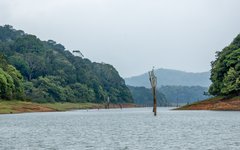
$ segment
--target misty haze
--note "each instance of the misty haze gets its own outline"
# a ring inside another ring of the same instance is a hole
[[[221,150],[225,149],[236,150],[240,149],[239,132],[240,90],[240,23],[239,0],[105,0],[0,0],[0,146],[0,150],[52,149],[61,150],[71,149],[92,150],[163,150],[217,149]]]

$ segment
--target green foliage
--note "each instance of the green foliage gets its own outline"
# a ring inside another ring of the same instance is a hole
[[[223,85],[224,85],[222,89],[221,88],[221,93],[224,93],[222,94],[227,95],[237,93],[240,91],[240,79],[239,72],[237,72],[234,68],[230,68],[226,75],[225,76],[223,80]]]
[[[36,36],[32,35],[25,35],[20,38],[18,38],[14,41],[14,45],[12,45],[13,50],[20,53],[38,53],[42,52],[44,48],[43,45],[42,41],[39,40]]]
[[[71,90],[73,93],[74,97],[79,97],[79,99],[76,99],[76,102],[94,102],[95,100],[95,94],[94,90],[88,87],[87,85],[79,83],[74,83],[76,84],[73,84],[69,86]]]
[[[2,99],[11,99],[12,97],[12,96],[14,85],[12,77],[0,68],[0,94]]]
[[[209,93],[213,95],[239,95],[240,93],[240,35],[238,35],[229,46],[225,47],[221,52],[217,52],[216,56],[216,60],[212,62],[211,76],[212,84],[209,89]]]
[[[24,60],[24,56],[20,54],[16,54],[11,56],[8,58],[8,61],[13,65],[20,71],[23,76],[28,77],[29,75],[30,69],[28,65],[27,61]]]
[[[19,37],[23,35],[24,33],[23,31],[19,30],[17,30],[13,29],[13,27],[9,25],[3,25],[5,26],[0,26],[0,41],[5,41],[3,42],[7,41],[11,41],[14,40]]]
[[[19,71],[18,71],[11,65],[9,65],[3,56],[4,55],[0,55],[0,99],[10,99],[14,98],[19,99],[23,98],[24,94],[23,93],[23,78]]]
[[[63,45],[59,44],[52,40],[42,41],[35,36],[27,34],[22,31],[13,29],[11,26],[0,27],[0,52],[7,56],[9,62],[22,74],[25,81],[23,86],[25,90],[26,97],[36,102],[94,102],[101,103],[106,102],[108,96],[112,103],[119,103],[132,102],[132,96],[123,79],[119,75],[113,66],[101,63],[92,63],[90,60],[75,56],[65,49]],[[15,86],[19,84],[13,78]],[[6,80],[6,76],[5,74],[2,82]],[[22,91],[22,89],[17,89],[18,91]]]

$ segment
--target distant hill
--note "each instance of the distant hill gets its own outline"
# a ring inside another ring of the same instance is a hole
[[[153,99],[152,90],[148,88],[142,87],[138,87],[128,86],[128,87],[130,90],[132,94],[134,101],[135,104],[148,106],[152,106],[153,104]],[[157,90],[156,94],[157,100],[157,105],[160,106],[168,106],[169,104],[164,94]]]
[[[159,88],[158,87],[158,91],[164,94],[169,103],[170,103],[173,105],[180,105],[184,104],[191,103],[202,100],[209,98],[209,96],[203,95],[205,94],[203,93],[208,91],[208,88],[199,86],[163,86]]]
[[[210,72],[194,73],[181,71],[168,69],[157,69],[155,72],[158,79],[158,86],[196,86],[209,87],[211,83],[210,79]],[[148,73],[145,73],[141,75],[128,78],[125,78],[125,81],[127,85],[135,86],[139,86],[150,87],[150,83],[148,78]]]
[[[163,94],[168,102],[173,105],[177,105],[177,103],[181,105],[184,104],[191,103],[208,98],[210,97],[203,95],[204,93],[208,91],[208,87],[210,86],[211,82],[209,78],[210,78],[210,72],[194,73],[187,72],[175,70],[165,69],[158,69],[154,71],[156,75],[158,80],[158,88],[159,92]],[[125,78],[125,83],[129,86],[143,87],[150,88],[150,85],[148,73],[144,73],[144,74],[137,76],[129,78]],[[131,92],[133,96],[136,95],[136,90],[134,94],[133,92],[134,91],[130,89]]]

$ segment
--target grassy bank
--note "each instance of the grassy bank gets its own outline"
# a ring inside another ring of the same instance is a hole
[[[177,110],[218,110],[235,111],[240,111],[240,97],[233,97],[229,98],[223,97],[215,97],[202,101],[198,102],[188,105],[182,106],[184,107],[177,108]]]
[[[53,111],[55,110],[49,107],[44,106],[40,104],[30,102],[16,101],[0,101],[0,114],[18,113],[25,112],[44,112]]]
[[[0,114],[22,113],[25,112],[45,112],[64,111],[76,109],[100,109],[105,108],[105,106],[104,104],[86,103],[46,103],[42,104],[30,102],[20,101],[1,101],[0,99]],[[122,107],[125,108],[132,107],[136,107],[136,105],[132,104],[122,104]],[[110,108],[118,108],[121,106],[117,104],[112,104],[111,103]]]

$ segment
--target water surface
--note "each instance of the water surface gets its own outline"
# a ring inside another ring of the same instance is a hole
[[[131,109],[89,110],[84,110],[64,112],[38,113],[13,114],[9,115],[0,115],[0,149],[3,150],[64,150],[150,150],[235,150],[240,150],[240,112],[206,111],[170,111],[169,108],[158,108],[158,116],[154,117],[151,108],[135,108]]]

